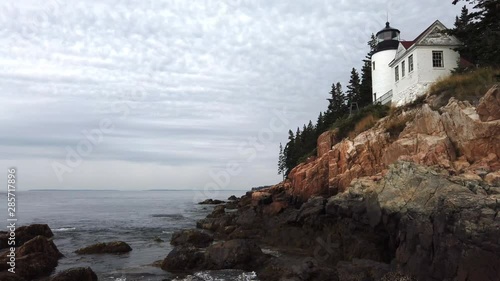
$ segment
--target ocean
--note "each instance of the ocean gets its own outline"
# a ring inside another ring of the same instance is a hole
[[[192,276],[176,276],[151,265],[156,261],[164,259],[173,247],[169,243],[173,231],[188,228],[194,228],[197,220],[205,217],[214,207],[209,205],[197,205],[198,201],[210,198],[225,200],[232,195],[241,196],[246,192],[242,190],[235,191],[229,190],[213,192],[206,197],[201,191],[177,191],[34,191],[16,192],[17,226],[39,223],[48,224],[54,233],[54,242],[64,256],[59,262],[56,272],[75,267],[88,266],[92,268],[100,280],[128,281],[143,280],[157,281],[178,278],[177,280],[215,280],[219,281],[232,280],[257,280],[254,273],[231,270],[198,272]],[[117,241],[125,241],[134,249],[129,253],[121,255],[75,255],[74,250],[99,242]],[[0,194],[0,202],[6,202],[6,194]],[[5,207],[2,217],[7,221],[7,211]]]

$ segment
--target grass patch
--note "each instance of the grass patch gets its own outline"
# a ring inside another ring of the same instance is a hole
[[[309,157],[316,156],[317,154],[317,148],[314,149],[314,150],[301,157],[298,159],[298,163],[302,163],[306,162]]]
[[[429,90],[429,95],[439,96],[440,100],[442,100],[445,105],[451,97],[455,98],[462,101],[468,101],[473,104],[477,104],[480,98],[496,83],[496,76],[500,74],[500,69],[484,68],[479,68],[467,73],[454,74],[448,77],[440,79],[431,86]]]
[[[407,122],[408,122],[414,118],[414,114],[402,114],[398,115],[394,115],[390,117],[384,125],[384,126],[386,130],[389,134],[391,139],[395,139],[399,137],[400,133],[406,128]]]
[[[356,124],[354,128],[348,135],[349,138],[353,138],[360,134],[361,133],[373,127],[375,124],[380,118],[376,117],[372,114],[369,114],[363,118],[358,122]]]
[[[359,112],[350,116],[346,115],[344,117],[337,119],[335,123],[331,127],[331,129],[338,129],[337,139],[343,139],[355,133],[349,134],[356,131],[356,127],[358,124],[358,129],[363,131],[372,127],[377,121],[370,122],[369,119],[376,120],[386,116],[389,111],[389,107],[384,105],[376,104],[362,108]]]

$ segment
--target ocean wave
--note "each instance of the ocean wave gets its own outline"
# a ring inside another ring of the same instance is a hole
[[[182,279],[175,279],[172,281],[258,281],[257,276],[255,272],[247,272],[241,273],[236,276],[234,275],[234,271],[230,270],[222,270],[220,271],[208,271],[198,272],[193,275],[190,275]]]
[[[60,227],[62,228],[58,228],[53,230],[54,232],[58,232],[71,231],[76,230],[76,228],[74,227]]]

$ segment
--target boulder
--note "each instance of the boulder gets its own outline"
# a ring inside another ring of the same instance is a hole
[[[345,261],[338,262],[336,266],[338,274],[338,281],[363,281],[370,280],[377,281],[384,277],[390,270],[390,265],[382,263],[369,260],[355,259],[349,262]]]
[[[216,200],[212,199],[207,199],[203,201],[198,203],[198,204],[203,205],[216,205],[225,203],[225,201],[214,199]]]
[[[114,242],[100,243],[94,244],[90,246],[79,249],[74,252],[81,255],[84,254],[121,254],[130,252],[132,249],[128,244],[122,241],[112,241]]]
[[[174,232],[171,239],[170,244],[175,246],[184,245],[190,245],[199,248],[203,248],[207,247],[212,243],[214,239],[212,235],[204,231],[195,229],[188,229]]]
[[[271,203],[272,203],[272,194],[268,192],[264,191],[254,191],[252,194],[251,199],[252,197],[252,205],[254,206],[263,205],[267,205]]]
[[[47,224],[34,224],[26,226],[22,226],[16,229],[15,234],[16,232],[16,246],[18,247],[22,245],[26,242],[30,240],[39,235],[49,238],[53,237],[53,233],[50,228]],[[10,247],[7,242],[8,242],[8,232],[0,232],[0,249],[6,248]]]
[[[19,276],[28,280],[31,280],[49,275],[56,267],[58,263],[58,259],[62,257],[62,255],[52,241],[43,236],[37,236],[24,244],[16,250],[16,272]],[[7,263],[9,261],[9,257],[7,257],[8,251],[4,251],[0,259],[0,271],[8,270],[9,266]]]
[[[98,280],[97,276],[90,267],[81,267],[77,268],[74,268],[63,271],[50,278],[50,280],[48,281],[96,281]]]
[[[172,272],[184,272],[190,270],[194,270],[203,268],[204,262],[204,253],[197,248],[191,246],[183,245],[174,248],[161,263],[161,269]]]
[[[217,205],[212,212],[212,213],[207,216],[209,218],[219,217],[224,215],[225,213],[225,209],[226,209],[225,205]]]
[[[325,205],[327,200],[325,198],[321,197],[317,196],[319,197],[314,197],[310,198],[307,202],[302,205],[299,211],[298,218],[298,220],[304,220],[311,219],[313,220],[318,216],[325,213]]]
[[[253,270],[260,265],[266,260],[266,256],[263,253],[258,245],[254,241],[239,239],[235,239],[224,242],[220,242],[212,245],[206,249],[205,258],[205,267],[208,269],[218,270],[219,269],[232,269]]]
[[[227,199],[233,201],[239,199],[234,195],[232,195]]]
[[[492,121],[500,119],[500,90],[498,86],[495,86],[487,92],[485,96],[483,96],[480,100],[476,110],[479,117],[481,121],[485,122]]]
[[[25,279],[18,274],[6,271],[4,272],[0,272],[0,280],[5,281],[26,281],[26,279]]]

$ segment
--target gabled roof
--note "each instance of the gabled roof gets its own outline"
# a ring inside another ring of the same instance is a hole
[[[400,41],[400,42],[403,46],[405,49],[409,49],[415,42],[416,41]]]
[[[397,53],[396,57],[388,66],[392,66],[408,53],[412,51],[416,46],[423,45],[430,45],[453,46],[457,46],[461,44],[455,37],[450,35],[446,35],[446,40],[437,43],[435,39],[430,37],[435,37],[437,32],[439,34],[438,36],[444,37],[440,32],[447,29],[445,25],[438,20],[436,20],[412,41],[400,41],[400,43],[406,50],[405,52]]]

